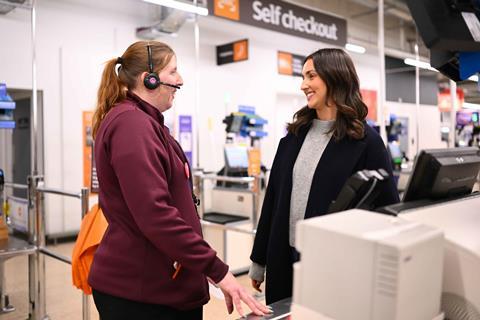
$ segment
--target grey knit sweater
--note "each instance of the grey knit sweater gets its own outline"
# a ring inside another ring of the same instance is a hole
[[[314,119],[307,135],[295,162],[292,175],[292,189],[290,207],[290,219],[289,240],[290,246],[295,247],[295,229],[296,223],[304,218],[306,208],[312,181],[315,170],[322,155],[331,137],[328,133],[335,120],[328,121]],[[253,262],[249,272],[250,278],[263,282],[264,278],[265,267]]]

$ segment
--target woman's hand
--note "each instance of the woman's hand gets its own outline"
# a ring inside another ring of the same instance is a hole
[[[263,292],[262,291],[260,288],[260,287],[262,283],[263,282],[253,279],[251,279],[251,284],[254,289],[259,292]]]
[[[253,298],[253,296],[248,293],[243,286],[241,286],[229,271],[226,276],[217,284],[220,288],[224,294],[227,308],[229,314],[231,314],[235,308],[242,318],[244,315],[243,310],[241,304],[242,300],[252,311],[255,315],[262,316],[271,312],[268,307],[260,303]]]

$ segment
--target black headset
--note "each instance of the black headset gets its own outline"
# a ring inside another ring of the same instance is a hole
[[[152,90],[153,90],[159,87],[161,83],[158,73],[155,72],[153,66],[152,54],[150,44],[145,47],[147,48],[148,58],[148,72],[149,72],[144,79],[144,84],[147,89]]]
[[[148,72],[149,72],[144,79],[144,84],[147,89],[152,90],[156,89],[157,88],[161,85],[163,85],[171,87],[176,89],[180,89],[182,87],[181,86],[163,82],[161,81],[160,80],[158,73],[154,71],[151,46],[147,44],[146,49],[147,47],[148,59]]]

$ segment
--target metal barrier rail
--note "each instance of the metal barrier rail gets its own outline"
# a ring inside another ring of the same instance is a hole
[[[71,265],[72,261],[68,257],[55,253],[55,252],[44,247],[41,247],[40,249],[39,247],[39,251],[44,254],[53,258],[61,261]]]
[[[242,183],[247,183],[254,182],[256,178],[257,177],[237,177],[223,176],[212,174],[196,174],[196,176],[197,176],[204,180],[210,180],[227,182]]]
[[[19,189],[28,190],[29,211],[28,220],[28,230],[29,242],[36,246],[36,250],[32,259],[29,255],[29,290],[30,308],[29,312],[31,320],[39,320],[48,319],[46,312],[45,271],[45,263],[43,258],[40,253],[68,264],[72,263],[70,258],[46,248],[45,243],[45,227],[44,194],[50,194],[75,198],[81,200],[81,205],[82,219],[89,210],[89,190],[83,187],[80,192],[72,192],[54,188],[50,188],[43,186],[43,177],[39,176],[35,176],[28,179],[28,185],[19,184],[10,182],[5,182],[4,186],[13,189]],[[90,307],[88,295],[82,293],[82,320],[90,320]]]
[[[8,187],[12,189],[22,189],[26,190],[28,189],[28,185],[18,184],[17,183],[5,182],[4,185],[6,187]]]
[[[58,195],[71,197],[81,199],[82,196],[80,191],[80,193],[71,192],[67,191],[62,191],[64,190],[53,188],[39,187],[36,189],[40,192],[46,193],[49,194],[54,194]]]
[[[59,189],[53,188],[39,187],[38,186],[37,191],[46,194],[50,194],[70,197],[79,199],[83,201],[82,196],[82,192],[77,192],[79,193],[74,192],[66,191]],[[71,264],[72,262],[70,258],[63,255],[58,254],[51,250],[46,248],[47,247],[41,246],[43,247],[39,247],[40,252],[55,259],[62,261],[68,264]],[[84,212],[82,209],[82,217],[84,216]],[[88,202],[88,198],[86,201]]]
[[[87,213],[89,209],[89,192],[88,188],[82,188],[80,192],[72,192],[54,188],[49,188],[41,186],[36,188],[38,193],[59,195],[60,196],[65,196],[80,199],[81,201],[81,205],[82,219]],[[71,264],[72,263],[71,259],[62,255],[56,253],[48,249],[43,246],[39,246],[39,252],[40,252],[50,257],[66,263]],[[90,311],[89,296],[82,292],[82,320],[90,320]],[[43,197],[40,197],[41,201],[43,201]],[[43,209],[43,203],[40,207]]]

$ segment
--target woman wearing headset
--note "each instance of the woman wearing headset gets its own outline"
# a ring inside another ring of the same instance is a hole
[[[381,206],[400,201],[393,181],[391,160],[379,135],[365,123],[367,108],[361,99],[358,77],[350,57],[341,49],[319,49],[306,58],[302,70],[303,79],[301,88],[307,99],[307,105],[295,114],[293,123],[287,124],[288,135],[281,140],[274,160],[251,255],[252,264],[249,275],[256,290],[260,290],[260,285],[264,280],[266,270],[266,300],[268,304],[292,296],[293,263],[299,259],[299,255],[295,248],[295,225],[300,220],[326,214],[330,203],[335,199],[348,178],[357,171],[365,169],[384,169],[390,174],[390,178],[382,189],[376,205]]]
[[[202,319],[202,306],[209,300],[207,279],[221,288],[225,295],[228,312],[232,313],[234,306],[242,315],[241,300],[255,313],[261,315],[268,312],[267,308],[259,303],[238,284],[226,265],[216,256],[216,252],[202,239],[200,223],[192,190],[191,173],[187,160],[179,144],[172,138],[164,124],[163,112],[171,107],[177,90],[184,84],[178,71],[175,53],[169,46],[160,42],[140,42],[131,45],[121,57],[107,61],[98,92],[97,108],[94,117],[95,157],[100,188],[99,203],[108,221],[109,226],[95,255],[89,276],[89,282],[92,287],[94,299],[102,320],[123,319]]]

